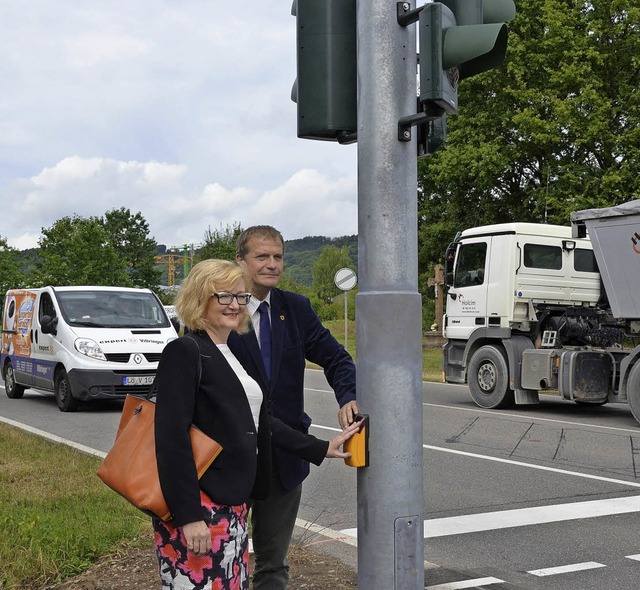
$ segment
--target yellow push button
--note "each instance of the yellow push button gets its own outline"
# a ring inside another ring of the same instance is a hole
[[[369,415],[357,415],[356,421],[361,420],[361,424],[358,432],[352,436],[349,440],[344,443],[343,447],[344,451],[351,453],[351,457],[344,459],[346,465],[354,467],[366,467],[369,463],[369,450],[368,446],[369,424]]]

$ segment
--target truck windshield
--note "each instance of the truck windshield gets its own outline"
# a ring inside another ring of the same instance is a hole
[[[119,291],[57,291],[57,297],[60,304],[62,314],[67,323],[72,326],[111,328],[160,328],[170,326],[169,322],[162,306],[152,293],[145,292]]]

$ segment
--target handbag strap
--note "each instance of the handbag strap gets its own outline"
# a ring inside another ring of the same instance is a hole
[[[194,342],[197,348],[198,352],[198,379],[197,390],[199,389],[202,375],[202,369],[201,350],[199,344],[195,338],[189,333],[183,337],[188,338]],[[148,400],[150,400],[156,396],[156,383],[155,381],[156,377],[154,377],[154,380],[146,394],[143,397]]]
[[[189,333],[184,337],[188,338],[194,342],[197,348],[198,352],[198,379],[197,390],[199,389],[202,375],[202,361],[201,350],[199,344],[195,338]]]

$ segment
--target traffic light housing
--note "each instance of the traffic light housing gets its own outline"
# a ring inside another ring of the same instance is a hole
[[[447,133],[446,126],[446,114],[441,117],[417,125],[417,157],[419,158],[431,156],[437,150],[446,142]]]
[[[456,115],[458,108],[458,84],[461,80],[499,66],[503,61],[506,53],[508,32],[505,22],[515,18],[515,6],[513,0],[445,0],[425,5],[419,16],[420,80],[420,101],[427,110],[431,107]]]
[[[294,0],[291,13],[296,17],[297,67],[297,77],[292,90],[292,100],[297,103],[297,135],[301,138],[351,143],[356,140],[357,126],[357,66],[356,43],[356,0]]]

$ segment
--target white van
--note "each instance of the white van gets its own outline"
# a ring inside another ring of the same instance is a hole
[[[167,343],[178,336],[159,299],[148,289],[88,286],[48,287],[43,288],[11,290],[6,293],[3,317],[0,373],[4,380],[6,393],[9,398],[20,398],[30,386],[53,392],[60,411],[74,411],[81,401],[97,399],[122,399],[129,393],[146,393],[152,384],[162,350]]]

